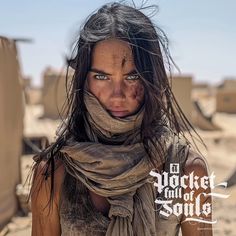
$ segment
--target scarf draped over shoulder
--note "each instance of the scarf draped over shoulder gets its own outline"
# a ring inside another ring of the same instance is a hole
[[[150,159],[141,141],[140,134],[141,127],[144,111],[144,106],[135,114],[124,118],[116,118],[110,115],[94,95],[87,91],[84,94],[84,99],[87,111],[84,115],[86,133],[89,139],[87,142],[79,142],[73,137],[68,138],[65,145],[59,150],[63,155],[63,161],[67,172],[83,183],[89,190],[99,195],[106,197],[110,205],[109,214],[110,222],[105,236],[145,236],[156,235],[157,229],[156,221],[155,200],[156,196],[152,182],[153,180],[149,174],[153,167],[150,163]],[[156,138],[164,146],[167,151],[173,139],[173,133],[165,126]],[[161,166],[166,159],[159,157],[156,153],[156,158]]]

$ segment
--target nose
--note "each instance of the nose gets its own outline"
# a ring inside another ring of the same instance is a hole
[[[123,82],[121,81],[114,81],[112,84],[112,95],[111,93],[112,98],[122,99],[125,98],[125,87]]]

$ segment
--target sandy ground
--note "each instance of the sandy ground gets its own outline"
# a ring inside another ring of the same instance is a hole
[[[222,127],[223,131],[216,131],[208,132],[199,130],[199,133],[205,142],[209,150],[200,149],[205,156],[209,164],[210,172],[214,172],[216,176],[216,183],[220,183],[227,180],[230,175],[236,171],[236,114],[232,115],[228,114],[218,113],[214,115],[214,122]],[[217,193],[222,193],[231,195],[226,199],[214,198],[213,219],[218,221],[214,226],[214,235],[225,236],[223,235],[232,236],[236,236],[236,177],[235,179],[235,185],[227,189],[215,188],[213,191]],[[11,236],[29,236],[31,231],[31,216],[30,214],[26,217],[14,216],[12,220],[4,229],[0,234],[0,236],[6,235]],[[32,162],[31,156],[22,156],[22,168],[23,180],[24,180]],[[55,127],[55,123],[51,129],[52,129]]]

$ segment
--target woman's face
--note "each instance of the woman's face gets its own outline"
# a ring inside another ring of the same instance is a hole
[[[131,48],[127,42],[116,39],[109,39],[98,42],[93,49],[91,68],[89,72],[87,78],[89,91],[95,95],[100,102],[110,114],[116,117],[124,117],[132,114],[138,111],[144,99],[144,88],[138,75],[135,67]]]

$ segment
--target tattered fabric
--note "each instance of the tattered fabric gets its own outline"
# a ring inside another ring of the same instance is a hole
[[[60,150],[64,155],[63,159],[67,172],[83,183],[89,190],[94,192],[99,195],[106,197],[110,204],[109,217],[111,220],[105,236],[144,236],[156,235],[157,229],[156,221],[155,200],[156,196],[152,182],[152,178],[149,174],[152,168],[148,155],[144,148],[143,144],[140,140],[140,129],[144,112],[143,106],[137,114],[123,118],[112,117],[91,93],[85,91],[84,98],[85,104],[88,111],[84,114],[86,122],[86,131],[90,141],[88,142],[78,142],[72,137],[68,139],[66,145]],[[171,144],[173,135],[167,127],[163,127],[162,132],[159,131],[157,139],[162,143],[166,150]],[[163,164],[164,159],[156,156],[160,165]]]

